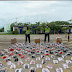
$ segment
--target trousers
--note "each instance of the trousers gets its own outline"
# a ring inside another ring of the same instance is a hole
[[[44,42],[46,42],[46,38],[48,35],[48,43],[50,39],[49,37],[49,33],[45,33],[45,37]]]
[[[30,44],[30,34],[25,34],[25,40],[26,38],[25,43],[27,42],[27,37],[29,41]]]

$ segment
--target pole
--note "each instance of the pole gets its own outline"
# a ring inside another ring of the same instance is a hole
[[[69,38],[70,34],[68,32],[68,43],[70,40],[70,36]]]

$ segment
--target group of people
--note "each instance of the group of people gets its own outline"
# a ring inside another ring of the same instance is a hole
[[[46,38],[48,35],[48,43],[50,40],[49,36],[50,30],[50,29],[47,25],[45,28],[45,37],[44,42],[46,42]],[[27,37],[29,41],[30,44],[30,30],[28,26],[27,27],[25,34],[25,40],[26,38],[25,43],[27,42]]]

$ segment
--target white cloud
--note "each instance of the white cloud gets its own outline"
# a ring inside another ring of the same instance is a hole
[[[47,1],[49,2],[43,1],[30,1],[29,3],[24,6],[24,7],[29,8],[39,8],[47,6],[51,6],[50,5],[58,2],[54,1]]]
[[[45,13],[45,11],[43,11],[43,7],[44,8],[48,9],[46,8],[52,4],[57,3],[56,1],[47,1],[49,2],[43,1],[31,1],[29,2],[22,2],[19,4],[18,2],[14,3],[10,3],[6,2],[2,3],[4,2],[0,3],[0,9],[1,9],[0,13],[1,13],[5,15],[3,16],[7,15],[8,13],[11,17],[11,15],[15,15],[16,17],[16,13],[18,16],[19,14],[22,15],[20,14],[27,15],[33,15],[39,13]],[[3,6],[3,7],[2,8],[2,6]],[[4,12],[5,13],[3,13],[3,12]],[[6,16],[6,17],[7,17],[8,16]]]
[[[0,24],[3,24],[15,21],[15,18],[18,17],[18,21],[27,22],[28,21],[29,23],[29,21],[33,22],[38,21],[46,21],[61,20],[66,20],[70,18],[71,18],[72,14],[72,2],[70,1],[1,1],[0,4]]]

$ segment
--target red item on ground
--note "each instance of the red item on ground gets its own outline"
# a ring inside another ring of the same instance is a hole
[[[37,45],[32,45],[35,46]]]
[[[25,52],[22,50],[21,48],[21,52]]]
[[[11,48],[10,51],[14,51],[15,50]]]
[[[51,51],[51,49],[48,50]]]
[[[46,49],[48,48],[43,48]]]
[[[19,51],[22,49],[20,48],[15,48]]]
[[[18,48],[19,47],[15,48],[18,49]]]
[[[50,47],[52,47],[51,45]]]
[[[31,49],[34,51],[35,51],[35,49]]]
[[[29,49],[28,52],[31,52]]]
[[[9,56],[15,55],[14,54],[14,53],[10,53]]]
[[[3,53],[1,52],[0,52],[1,55]]]
[[[59,52],[59,54],[63,54],[63,52]]]
[[[54,44],[54,46],[55,46],[55,45]]]
[[[22,55],[21,58],[25,58],[26,56],[27,55]]]
[[[22,50],[20,49],[19,47],[18,51]]]
[[[44,55],[50,55],[48,53]]]
[[[65,47],[67,47],[66,45]]]
[[[7,58],[7,56],[3,56],[3,59]]]
[[[22,56],[22,54],[19,54],[17,55]]]
[[[39,52],[38,50],[37,52]]]

